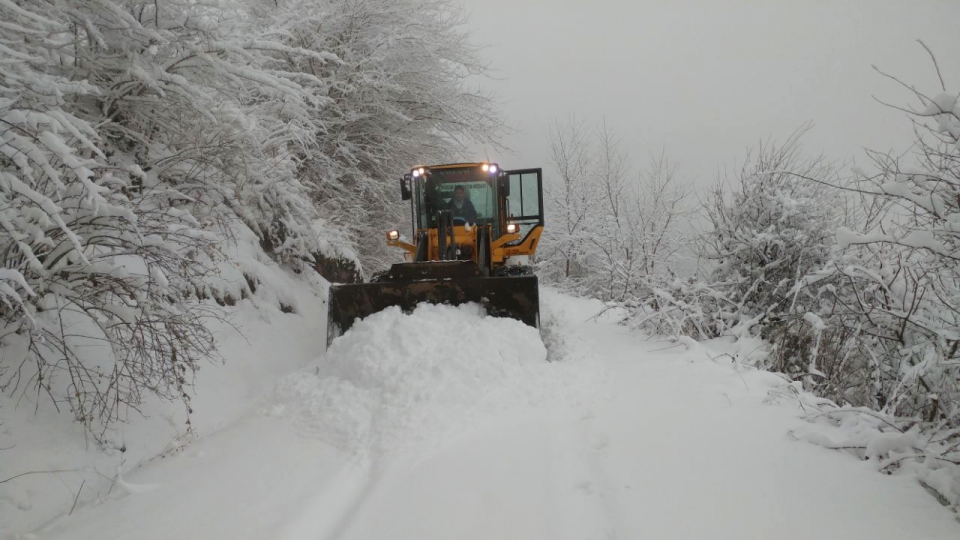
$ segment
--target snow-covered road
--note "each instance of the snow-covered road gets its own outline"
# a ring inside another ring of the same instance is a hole
[[[197,442],[177,454],[152,462],[124,479],[130,486],[105,502],[83,508],[35,533],[40,539],[346,539],[780,539],[960,539],[960,524],[909,477],[887,477],[849,456],[790,439],[788,430],[801,424],[796,403],[770,396],[781,380],[771,374],[735,368],[727,357],[710,358],[705,350],[662,350],[665,343],[649,341],[607,322],[584,322],[597,305],[548,293],[544,306],[552,315],[551,355],[562,362],[531,362],[508,354],[515,341],[530,337],[510,322],[499,340],[467,341],[453,369],[429,360],[432,345],[413,351],[410,344],[430,339],[433,329],[414,337],[404,324],[463,324],[452,310],[390,318],[331,355],[357,360],[358,369],[321,364],[286,381],[250,418]],[[498,355],[487,367],[470,371],[475,354]],[[394,366],[378,372],[363,356]],[[400,344],[377,340],[391,333],[405,336]],[[400,354],[422,357],[414,364],[400,365]],[[481,336],[487,322],[471,321]]]

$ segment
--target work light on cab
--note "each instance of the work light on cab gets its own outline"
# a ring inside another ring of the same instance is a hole
[[[387,236],[388,240],[398,240],[400,236],[400,234],[398,230],[391,230],[387,232]]]

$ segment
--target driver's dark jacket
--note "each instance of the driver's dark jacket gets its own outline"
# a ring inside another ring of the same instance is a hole
[[[455,199],[451,199],[447,205],[447,209],[452,211],[454,218],[463,218],[469,223],[474,223],[477,218],[476,210],[469,199],[464,199],[462,206],[458,209],[455,202]]]

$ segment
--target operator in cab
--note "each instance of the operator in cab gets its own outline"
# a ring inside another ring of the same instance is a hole
[[[477,218],[477,213],[471,201],[466,198],[465,189],[463,185],[457,185],[454,191],[454,195],[449,202],[446,209],[451,211],[454,218],[460,218],[464,220],[468,223],[475,223]]]

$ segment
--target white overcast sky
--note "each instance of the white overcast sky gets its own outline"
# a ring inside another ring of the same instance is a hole
[[[606,121],[624,141],[635,165],[645,166],[649,155],[665,147],[669,156],[680,163],[682,171],[702,183],[711,182],[719,168],[728,167],[761,138],[784,138],[807,120],[815,125],[803,142],[809,152],[866,163],[861,149],[903,150],[909,142],[910,128],[904,115],[878,104],[872,96],[905,105],[911,96],[871,69],[873,64],[929,92],[940,89],[929,57],[915,40],[923,39],[936,53],[949,88],[960,92],[960,0],[881,0],[847,1],[769,0],[686,1],[670,0],[597,0],[578,2],[563,0],[460,0],[471,15],[469,26],[473,41],[484,46],[483,58],[491,63],[498,80],[482,80],[481,87],[497,94],[507,121],[518,130],[504,141],[515,155],[489,154],[508,168],[548,166],[550,125],[573,114],[588,122]]]

